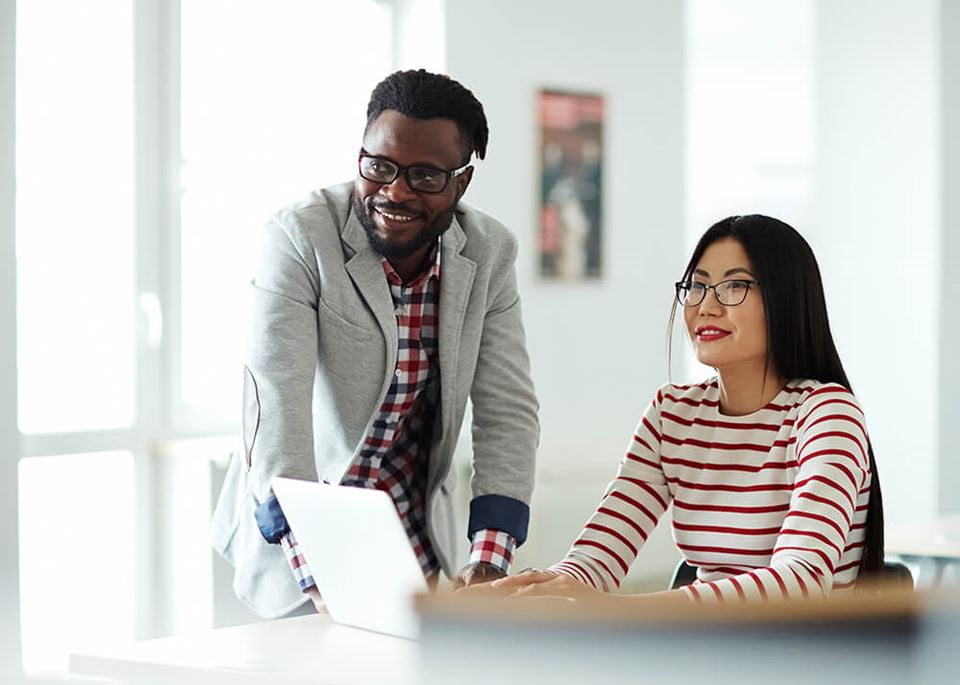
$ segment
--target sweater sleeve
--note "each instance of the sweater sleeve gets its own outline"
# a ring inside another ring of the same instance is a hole
[[[832,588],[835,569],[847,546],[859,494],[869,488],[870,480],[867,438],[863,414],[854,396],[844,388],[831,384],[812,392],[801,406],[796,425],[796,453],[799,466],[787,513],[777,537],[769,566],[740,575],[710,582],[698,582],[683,589],[693,600],[716,601],[794,598],[826,596]]]
[[[659,401],[655,398],[646,411],[630,441],[627,452],[621,462],[617,476],[609,485],[598,507],[589,519],[564,559],[551,567],[551,571],[562,573],[598,589],[610,591],[619,587],[635,557],[667,508],[671,497],[660,463],[661,424]]]

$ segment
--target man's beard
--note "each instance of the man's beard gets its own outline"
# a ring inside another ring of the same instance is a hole
[[[432,243],[450,227],[454,216],[456,204],[451,205],[448,209],[438,215],[431,221],[425,224],[413,238],[406,242],[398,244],[390,241],[381,235],[368,207],[355,192],[354,197],[354,210],[359,221],[365,230],[371,249],[377,254],[388,259],[402,259],[412,255],[422,248]],[[403,205],[387,202],[380,202],[373,205],[376,210],[396,210],[401,211],[405,209]]]

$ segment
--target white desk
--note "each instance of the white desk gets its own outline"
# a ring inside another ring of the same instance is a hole
[[[936,585],[941,582],[945,569],[951,564],[960,563],[960,515],[948,515],[927,521],[894,526],[885,531],[885,549],[887,553],[902,557],[905,561],[915,563],[921,567],[917,585],[924,584],[927,569],[932,568],[934,576],[930,584]]]
[[[111,678],[135,685],[262,685],[342,685],[346,683],[376,683],[404,685],[419,683],[417,642],[337,625],[327,615],[311,615],[140,642],[96,653],[71,655],[70,670],[72,674]]]

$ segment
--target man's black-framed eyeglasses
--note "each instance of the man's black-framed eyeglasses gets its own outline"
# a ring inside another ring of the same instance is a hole
[[[707,294],[708,290],[712,290],[718,302],[724,306],[736,306],[743,303],[751,287],[760,285],[758,281],[743,279],[729,279],[712,285],[691,281],[683,281],[675,283],[677,301],[683,306],[688,307],[700,306]]]
[[[426,166],[404,166],[386,158],[368,154],[362,149],[359,155],[358,165],[360,177],[375,183],[386,184],[393,183],[399,175],[403,174],[408,185],[412,190],[423,193],[434,194],[444,191],[450,179],[456,178],[471,168],[470,164],[451,170],[442,169]]]

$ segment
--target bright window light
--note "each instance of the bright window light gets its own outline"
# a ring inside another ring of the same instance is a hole
[[[687,4],[687,250],[689,254],[702,233],[716,221],[734,214],[764,213],[801,227],[808,222],[813,208],[815,137],[815,0],[689,0]],[[701,380],[715,372],[697,363],[689,346],[685,345],[689,379]]]
[[[694,0],[688,3],[687,27],[688,61],[688,200],[691,239],[697,239],[710,224],[730,214],[769,213],[793,223],[808,216],[813,189],[815,99],[814,0],[730,0],[719,4],[710,0]]]
[[[134,560],[134,499],[133,460],[131,452],[120,451],[22,459],[19,464],[19,540],[22,654],[25,671],[30,674],[65,673],[69,653],[94,649],[98,645],[128,641],[133,638]]]
[[[31,0],[17,2],[16,109],[16,242],[18,269],[18,304],[19,426],[24,433],[45,433],[129,427],[133,420],[135,353],[133,228],[133,139],[132,14],[130,0]]]
[[[254,272],[260,231],[268,216],[283,206],[305,197],[310,190],[352,179],[365,120],[365,109],[372,87],[391,70],[391,15],[387,4],[366,0],[346,2],[329,0],[210,0],[181,5],[181,140],[183,160],[183,189],[181,224],[181,375],[182,401],[193,415],[236,415],[240,388],[248,286]]]

